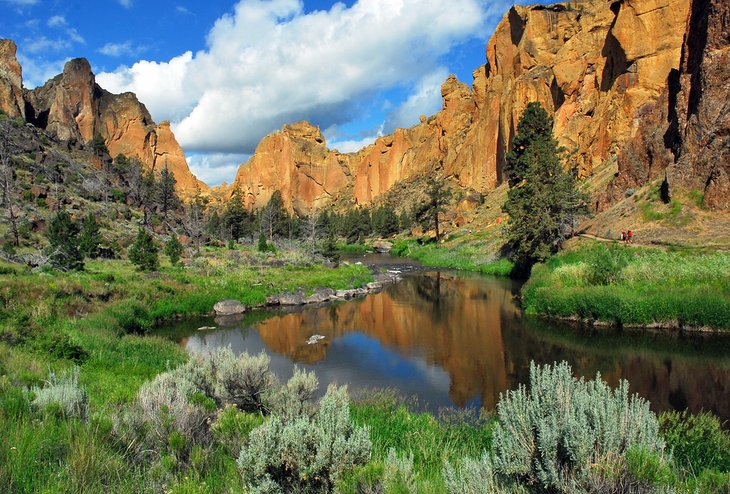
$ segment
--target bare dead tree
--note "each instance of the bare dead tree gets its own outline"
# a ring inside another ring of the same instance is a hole
[[[306,240],[309,250],[310,255],[314,255],[316,248],[316,243],[318,239],[319,231],[319,217],[313,211],[308,217],[307,215],[304,226],[304,231]]]
[[[267,234],[269,242],[273,241],[273,234],[275,219],[275,212],[273,206],[270,201],[260,212],[260,223],[262,231],[266,236]]]

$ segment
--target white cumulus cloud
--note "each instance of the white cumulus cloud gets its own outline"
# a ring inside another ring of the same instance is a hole
[[[359,0],[350,7],[337,3],[330,10],[304,13],[302,2],[297,0],[241,0],[231,13],[219,19],[208,34],[206,49],[194,54],[188,52],[165,62],[142,61],[98,76],[100,85],[114,92],[134,91],[150,110],[155,119],[172,119],[175,133],[186,151],[229,153],[251,153],[259,140],[267,133],[287,122],[308,118],[325,128],[352,120],[357,99],[397,85],[414,86],[414,95],[392,113],[394,125],[434,108],[434,93],[442,81],[434,82],[436,76],[447,75],[438,60],[460,42],[484,34],[486,7],[482,0]]]
[[[404,102],[390,112],[384,126],[386,133],[390,133],[396,128],[407,128],[417,123],[421,115],[429,116],[437,112],[442,107],[441,86],[449,74],[448,70],[444,67],[440,67],[431,73],[427,74],[420,80],[416,84],[414,90]]]
[[[192,153],[187,156],[187,161],[190,168],[197,177],[208,185],[217,186],[226,181],[232,182],[241,163],[248,161],[249,155],[233,153],[208,153],[202,154]]]

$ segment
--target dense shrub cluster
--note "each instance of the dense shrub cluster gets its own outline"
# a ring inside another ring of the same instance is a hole
[[[286,420],[274,415],[250,434],[246,446],[242,448],[237,464],[251,493],[318,492],[331,492],[342,474],[357,465],[368,463],[371,447],[368,429],[351,425],[349,414],[349,400],[346,388],[330,386],[320,402],[317,414],[312,418],[302,415]]]
[[[583,492],[599,478],[609,483],[623,483],[632,471],[606,472],[600,468],[605,465],[622,466],[628,459],[635,458],[628,451],[641,451],[641,461],[656,463],[656,473],[666,467],[662,455],[664,447],[656,417],[649,409],[649,404],[637,395],[629,396],[627,381],[622,381],[616,389],[611,389],[598,375],[595,380],[587,381],[575,379],[568,364],[564,363],[539,367],[533,363],[530,369],[530,389],[522,386],[502,397],[498,405],[498,423],[494,431],[492,455],[486,454],[479,460],[470,460],[464,463],[458,473],[448,465],[445,471],[445,477],[452,492],[470,492],[479,485],[486,486],[495,492],[500,492],[500,485],[519,485],[529,489],[544,490],[550,492]]]
[[[235,356],[229,347],[202,357],[196,357],[180,367],[161,374],[142,386],[133,404],[115,423],[115,433],[123,445],[134,454],[138,461],[157,460],[169,468],[190,467],[212,447],[214,439],[230,454],[238,456],[238,465],[245,481],[254,492],[298,492],[305,488],[313,492],[330,492],[342,473],[368,460],[370,452],[369,433],[367,429],[354,427],[349,420],[349,400],[345,388],[331,387],[318,405],[313,400],[319,382],[313,374],[296,369],[287,384],[279,385],[269,369],[270,358],[264,354]]]

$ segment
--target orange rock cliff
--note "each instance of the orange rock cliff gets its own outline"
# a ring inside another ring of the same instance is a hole
[[[328,149],[319,129],[303,121],[263,138],[250,160],[241,166],[233,186],[243,192],[249,206],[261,207],[279,188],[288,207],[299,209],[322,206],[347,193],[356,204],[369,204],[402,180],[436,171],[455,180],[461,187],[487,193],[501,182],[504,162],[521,113],[530,101],[539,101],[554,117],[554,135],[568,151],[568,165],[577,168],[581,177],[589,176],[598,168],[615,162],[622,148],[635,137],[647,109],[653,107],[665,89],[670,75],[679,69],[692,0],[589,0],[523,7],[515,6],[506,13],[486,47],[487,63],[474,71],[471,89],[451,75],[442,86],[443,109],[410,129],[398,129],[356,153],[344,154]]]
[[[262,139],[250,160],[240,166],[234,183],[220,192],[227,198],[238,188],[250,208],[262,207],[278,189],[288,208],[303,211],[342,201],[370,205],[400,182],[437,172],[465,189],[487,193],[501,183],[505,158],[522,112],[530,101],[538,101],[554,116],[554,135],[567,151],[567,164],[585,177],[606,166],[617,167],[617,177],[595,204],[600,209],[615,201],[625,190],[662,176],[686,186],[705,188],[705,206],[728,209],[730,194],[730,143],[728,55],[728,0],[580,0],[549,5],[515,6],[506,13],[486,46],[486,63],[474,71],[471,88],[451,75],[442,86],[443,109],[411,128],[399,129],[352,154],[329,149],[319,128],[304,121],[286,126]],[[155,125],[146,109],[133,94],[112,95],[99,87],[85,59],[71,60],[60,75],[34,91],[24,91],[12,40],[0,41],[0,108],[11,115],[19,116],[56,134],[59,138],[87,142],[97,133],[102,134],[112,155],[122,153],[139,157],[149,168],[171,167],[180,188],[190,190],[201,184],[189,171],[183,153],[166,123]]]
[[[184,155],[167,122],[156,125],[145,106],[139,102],[133,93],[113,94],[103,89],[97,84],[89,63],[85,58],[74,59],[66,63],[63,72],[36,89],[24,90],[22,86],[22,70],[15,56],[16,48],[13,40],[0,40],[0,109],[11,116],[22,117],[61,140],[88,144],[97,134],[102,136],[111,156],[121,153],[129,157],[137,157],[146,168],[157,171],[167,167],[176,178],[178,190],[182,193],[192,193],[198,188],[208,188],[191,173]]]

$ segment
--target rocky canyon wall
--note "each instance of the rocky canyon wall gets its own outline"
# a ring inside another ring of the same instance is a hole
[[[627,189],[639,186],[651,180],[666,178],[671,190],[676,185],[701,191],[705,208],[726,210],[730,208],[730,3],[726,0],[693,0],[684,38],[681,66],[678,70],[672,70],[658,100],[646,109],[636,134],[619,155],[619,172],[602,201],[602,208],[623,195]]]
[[[636,136],[642,120],[660,97],[671,74],[679,69],[691,0],[589,0],[523,7],[515,6],[504,16],[486,47],[486,63],[474,71],[471,89],[452,76],[442,85],[443,109],[410,129],[399,129],[356,153],[344,154],[328,149],[318,129],[304,122],[265,137],[250,160],[241,166],[233,186],[245,192],[249,206],[262,206],[279,187],[288,206],[298,208],[318,207],[344,195],[357,204],[370,204],[399,181],[420,175],[438,173],[451,178],[463,188],[489,193],[502,179],[503,164],[521,114],[529,102],[538,101],[555,117],[554,135],[568,151],[568,165],[577,168],[581,176],[588,176],[605,163],[615,160],[622,148]]]
[[[158,171],[167,167],[176,178],[178,191],[182,193],[192,193],[198,188],[208,188],[191,173],[184,155],[167,122],[156,125],[145,107],[132,92],[116,95],[104,90],[97,84],[89,62],[82,58],[72,60],[66,63],[63,72],[36,89],[24,90],[22,86],[22,70],[15,56],[16,51],[15,44],[10,40],[0,40],[0,109],[13,117],[20,116],[62,141],[87,144],[98,134],[102,136],[112,158],[120,153],[130,157],[137,157],[147,169]]]

